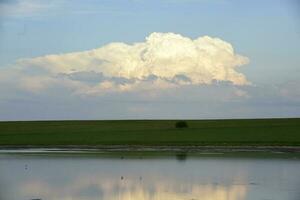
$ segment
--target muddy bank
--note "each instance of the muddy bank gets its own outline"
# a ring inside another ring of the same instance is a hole
[[[53,146],[29,146],[0,146],[0,152],[176,152],[182,152],[191,153],[196,152],[203,153],[210,152],[214,153],[239,152],[265,152],[300,153],[300,146],[153,146],[131,145],[99,145],[95,146],[75,145]]]

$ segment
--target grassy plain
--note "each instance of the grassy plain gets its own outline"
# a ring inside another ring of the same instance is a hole
[[[238,146],[252,145],[259,146],[300,146],[300,118],[292,119],[250,119],[228,120],[186,120],[188,128],[179,129],[174,127],[177,120],[133,120],[99,121],[35,121],[13,122],[0,122],[0,145],[26,145],[45,146],[68,145],[195,145]]]

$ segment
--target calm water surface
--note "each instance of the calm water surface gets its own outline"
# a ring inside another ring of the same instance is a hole
[[[208,156],[202,157],[162,157],[158,158],[136,157],[104,157],[98,156],[50,155],[32,155],[0,154],[0,200],[28,200],[32,199],[55,200],[179,200],[300,200],[300,160],[293,158],[241,158]]]

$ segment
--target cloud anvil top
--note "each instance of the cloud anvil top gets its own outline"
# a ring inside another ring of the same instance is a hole
[[[235,53],[231,44],[220,39],[207,36],[199,37],[194,40],[175,33],[160,33],[154,32],[148,36],[144,42],[129,44],[118,42],[108,44],[99,48],[87,51],[53,55],[49,55],[33,58],[18,60],[13,68],[9,72],[19,77],[21,87],[26,90],[38,92],[54,85],[60,85],[68,88],[72,88],[75,93],[82,94],[101,94],[109,92],[120,92],[155,89],[162,89],[178,87],[185,85],[192,85],[211,84],[217,81],[222,81],[229,82],[235,85],[247,85],[249,82],[244,75],[236,70],[237,67],[247,64],[249,60],[248,58]]]

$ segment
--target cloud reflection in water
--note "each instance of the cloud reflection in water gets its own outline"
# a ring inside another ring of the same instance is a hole
[[[83,178],[78,177],[65,185],[59,185],[57,186],[50,183],[32,180],[23,183],[21,191],[25,196],[32,197],[37,194],[37,190],[43,199],[52,200],[60,199],[61,200],[82,200],[80,199],[91,200],[101,199],[110,200],[181,200],[185,199],[218,200],[241,200],[245,199],[247,189],[245,185],[234,185],[228,186],[217,184],[202,184],[182,182],[178,182],[178,180],[167,179],[158,181],[150,180],[151,181],[146,181],[139,179],[112,179],[106,178],[104,179],[100,176],[85,177]]]

